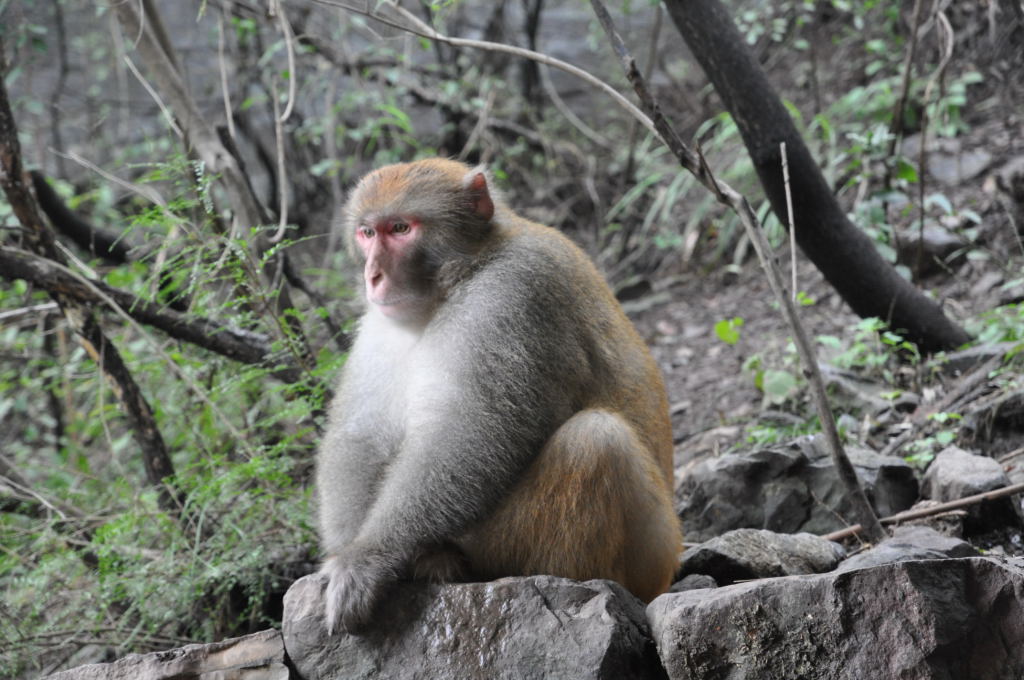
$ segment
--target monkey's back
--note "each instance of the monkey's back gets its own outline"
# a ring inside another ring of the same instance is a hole
[[[540,382],[565,391],[567,399],[553,426],[584,409],[605,409],[620,414],[632,425],[662,471],[667,486],[672,487],[672,439],[667,398],[660,372],[648,349],[593,262],[575,243],[553,228],[534,223],[504,212],[495,220],[502,235],[494,249],[474,273],[465,289],[456,292],[448,308],[462,326],[479,329],[479,341],[495,345],[477,349],[492,353],[494,362],[524,362],[523,375],[542,375]],[[527,344],[503,345],[503,338],[527,338]],[[522,385],[522,398],[529,399],[533,386]],[[523,327],[539,329],[540,333],[521,333]],[[496,290],[502,291],[501,297],[491,294]]]

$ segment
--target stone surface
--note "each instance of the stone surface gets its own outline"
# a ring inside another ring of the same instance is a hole
[[[924,229],[923,236],[919,229],[915,227],[902,230],[900,234],[896,261],[909,267],[919,275],[926,275],[941,271],[954,262],[962,261],[965,256],[967,242],[959,235],[937,224],[927,224]],[[954,254],[958,256],[951,259]]]
[[[830,402],[834,408],[852,412],[874,414],[892,407],[892,401],[887,395],[892,392],[892,386],[883,382],[868,380],[851,371],[846,371],[826,363],[821,363],[819,368],[829,393]]]
[[[47,676],[52,680],[289,680],[289,672],[284,660],[284,647],[281,633],[276,630],[268,630],[246,636],[209,644],[196,644],[161,652],[129,655],[112,663],[86,665]]]
[[[960,138],[934,137],[928,140],[926,149],[928,153],[927,170],[930,175],[944,185],[954,187],[977,177],[992,165],[994,159],[991,153],[984,148],[964,149]],[[920,133],[905,138],[901,151],[905,157],[917,160],[921,143]]]
[[[725,585],[740,580],[790,575],[819,573],[832,570],[845,555],[845,550],[838,544],[807,533],[789,535],[754,529],[736,529],[685,551],[681,563],[681,572],[685,574],[706,574],[714,578],[717,583]]]
[[[837,571],[847,571],[909,560],[939,559],[946,558],[975,557],[980,553],[966,541],[944,535],[927,526],[906,526],[896,528],[890,538],[867,550],[851,557],[840,564]]]
[[[503,579],[486,583],[435,585],[420,583],[399,583],[376,613],[372,627],[358,635],[340,633],[327,637],[323,613],[326,577],[313,574],[297,581],[285,595],[283,624],[285,644],[298,677],[304,680],[375,678],[515,678],[519,679],[664,678],[649,634],[642,603],[617,584],[607,581],[578,582],[550,576]]]
[[[668,592],[682,592],[692,590],[716,588],[718,584],[713,577],[703,574],[688,574],[671,586]]]
[[[1010,481],[1000,464],[992,458],[972,454],[956,446],[949,446],[937,455],[925,473],[921,491],[923,497],[943,502],[951,501],[1008,486]],[[1009,525],[1020,525],[1020,516],[1010,497],[1005,497],[967,507],[968,514],[964,522],[964,532],[970,535]]]
[[[822,534],[841,529],[853,522],[852,504],[833,467],[830,457],[813,441],[804,440],[797,445],[720,456],[704,460],[692,467],[682,479],[676,490],[677,506],[687,541],[702,542],[736,528],[760,528],[782,533],[804,532]],[[866,449],[848,447],[847,451],[878,514],[883,517],[909,508],[918,496],[918,484],[913,469],[899,457],[884,457]]]
[[[909,561],[847,572],[776,578],[713,589],[661,595],[647,607],[652,633],[669,677],[675,680],[786,680],[798,677],[819,680],[964,680],[1018,680],[1024,676],[1024,563],[983,557],[948,560]]]
[[[1011,342],[979,345],[941,355],[928,360],[926,370],[937,370],[948,376],[958,376],[978,368],[986,362],[996,357],[1002,357],[1017,343]]]

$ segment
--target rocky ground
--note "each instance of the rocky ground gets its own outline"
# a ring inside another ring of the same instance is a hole
[[[958,204],[974,206],[972,218],[959,217],[958,225],[972,224],[970,230],[951,229],[925,237],[925,251],[933,264],[921,278],[921,285],[942,301],[948,313],[982,338],[975,347],[939,357],[916,357],[881,341],[879,334],[866,329],[807,261],[798,262],[798,286],[813,303],[800,309],[809,334],[834,338],[818,343],[819,359],[846,444],[860,457],[884,453],[906,481],[920,484],[932,459],[952,444],[988,460],[978,462],[1002,480],[985,482],[996,486],[1024,481],[1024,397],[1015,347],[1024,319],[1016,307],[1003,308],[996,323],[991,309],[1024,300],[1019,277],[1023,253],[1015,226],[1024,225],[1024,192],[1014,193],[1012,187],[1024,186],[1024,125],[1018,120],[1012,142],[1002,126],[990,126],[954,146],[947,139],[929,146],[939,169],[928,179],[935,190],[948,192]],[[787,398],[769,398],[754,382],[758,371],[781,370],[797,377],[800,368],[784,320],[774,305],[764,276],[753,262],[737,273],[725,270],[702,277],[684,277],[637,317],[665,373],[672,406],[681,505],[689,539],[699,541],[740,525],[773,528],[750,516],[733,526],[708,524],[709,508],[688,510],[696,492],[709,498],[731,496],[710,484],[715,467],[730,468],[721,478],[727,486],[736,484],[737,471],[727,453],[757,469],[764,480],[807,476],[807,461],[780,463],[792,451],[810,446],[806,432],[816,431],[806,389],[798,383]],[[1013,555],[1024,554],[1020,526],[1012,524],[971,531],[967,539],[984,550]],[[811,517],[836,512],[820,502],[830,490],[812,488],[805,519],[785,529],[824,532],[826,524]],[[729,345],[714,332],[716,322],[735,318],[742,319],[737,343]],[[907,487],[900,502],[883,501],[882,515],[923,499]],[[769,474],[760,469],[768,445],[778,450],[771,457],[780,468]],[[914,225],[902,231],[905,252],[916,252]],[[983,150],[982,140],[1001,139],[1007,143],[997,154]],[[687,511],[702,522],[686,521]]]

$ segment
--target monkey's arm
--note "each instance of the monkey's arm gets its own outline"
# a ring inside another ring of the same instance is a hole
[[[571,415],[570,405],[541,365],[544,355],[508,346],[507,340],[500,357],[494,351],[464,348],[445,365],[431,367],[420,388],[413,390],[417,401],[408,405],[407,435],[357,538],[405,557],[423,545],[457,538],[503,499],[557,426]]]
[[[393,360],[410,352],[414,340],[406,334],[382,333],[375,326],[381,319],[372,317],[362,320],[363,331],[357,338],[338,384],[336,395],[331,405],[326,433],[319,447],[316,482],[323,553],[328,556],[338,553],[355,538],[376,495],[388,463],[401,444],[401,433],[396,429],[394,412],[401,399],[393,386],[403,384],[403,368]]]
[[[322,550],[325,555],[336,554],[354,539],[360,528],[373,501],[373,497],[383,473],[386,458],[380,450],[378,442],[342,426],[336,427],[332,425],[328,430],[320,446],[324,452],[317,467],[316,487],[318,499],[320,534],[322,538]]]

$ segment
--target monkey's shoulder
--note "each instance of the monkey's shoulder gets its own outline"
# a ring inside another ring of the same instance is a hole
[[[632,353],[636,345],[635,332],[602,276],[583,251],[560,233],[547,227],[530,225],[511,233],[479,263],[476,271],[454,290],[427,334],[430,341],[443,354],[452,352],[463,357],[481,353],[507,364],[514,355],[522,362],[563,366],[595,362],[612,362],[623,353]],[[449,340],[454,335],[464,341],[455,347]]]
[[[474,281],[477,293],[492,290],[511,291],[535,302],[558,305],[570,305],[575,309],[592,313],[595,305],[602,307],[617,306],[613,296],[603,277],[584,251],[565,235],[553,228],[522,220],[513,226],[482,265]]]

